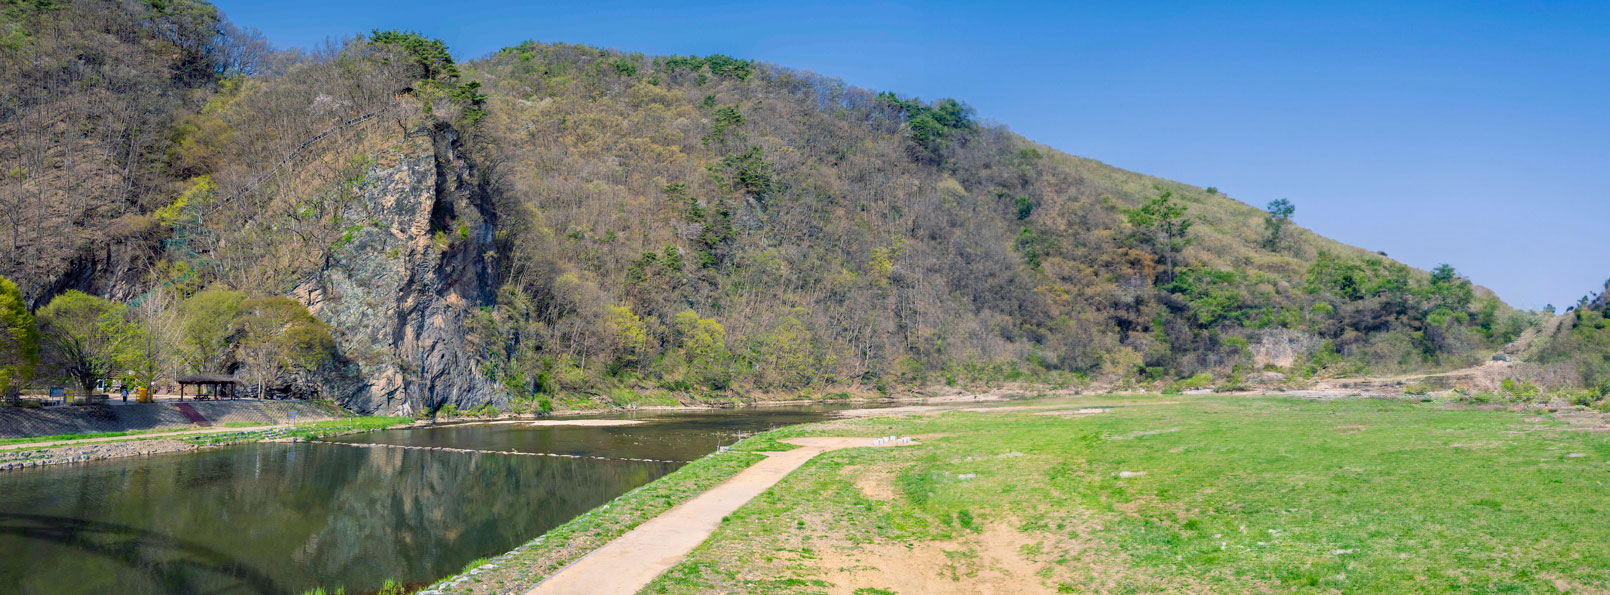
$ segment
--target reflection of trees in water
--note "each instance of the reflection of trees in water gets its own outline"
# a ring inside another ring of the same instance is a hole
[[[7,516],[0,533],[0,592],[165,593],[299,593],[316,585],[374,589],[388,577],[423,582],[457,570],[470,559],[508,549],[631,488],[671,471],[668,465],[300,444],[235,447],[184,456],[137,459],[0,476],[0,489],[10,497],[7,509],[28,513]]]
[[[391,577],[424,582],[458,570],[470,559],[507,550],[620,494],[672,470],[669,465],[387,449],[346,449],[359,451],[367,459],[347,489],[334,496],[327,524],[307,539],[316,546],[318,565],[327,576],[366,577],[365,584],[376,584]]]

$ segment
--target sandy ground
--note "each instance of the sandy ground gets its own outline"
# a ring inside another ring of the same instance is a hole
[[[825,571],[831,595],[854,595],[858,586],[870,585],[893,592],[932,595],[986,595],[1030,593],[1057,593],[1035,574],[1038,565],[1023,554],[1025,547],[1038,543],[1030,536],[1006,526],[994,525],[976,535],[966,536],[954,542],[887,543],[849,548],[830,547],[823,550],[815,565]]]
[[[802,448],[769,454],[766,458],[722,483],[654,518],[573,563],[528,591],[526,595],[628,595],[636,593],[660,574],[678,562],[713,533],[723,518],[763,492],[820,453],[847,447],[893,446],[873,444],[872,438],[798,438],[783,440]]]
[[[642,424],[647,422],[641,420],[607,419],[575,419],[571,420],[563,419],[558,419],[554,420],[540,420],[529,423],[533,426],[589,426],[598,427],[625,426]]]
[[[626,426],[642,424],[648,422],[640,420],[614,419],[561,419],[544,419],[540,420],[520,419],[496,420],[468,422],[447,421],[437,425],[444,427],[479,425],[523,425],[540,427],[561,426],[580,426],[599,427]]]

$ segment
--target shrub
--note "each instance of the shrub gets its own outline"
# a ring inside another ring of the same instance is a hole
[[[1188,378],[1182,379],[1170,384],[1164,391],[1165,393],[1176,394],[1189,390],[1203,388],[1212,385],[1213,378],[1210,373],[1204,372]]]
[[[1541,392],[1537,386],[1528,382],[1507,378],[1500,382],[1501,390],[1514,398],[1522,400],[1531,400],[1537,397]]]

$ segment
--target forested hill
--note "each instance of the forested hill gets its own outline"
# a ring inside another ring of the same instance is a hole
[[[228,306],[259,296],[293,296],[329,328],[330,344],[282,364],[270,376],[286,389],[326,394],[364,411],[564,403],[881,389],[1008,379],[1237,385],[1269,368],[1297,377],[1449,367],[1483,361],[1531,322],[1447,267],[1427,273],[1300,228],[1301,206],[1281,201],[1259,209],[1216,190],[1140,175],[1037,145],[983,119],[963,103],[852,88],[835,79],[728,56],[652,56],[564,44],[522,43],[473,62],[455,63],[442,43],[413,33],[375,31],[318,51],[274,51],[200,2],[6,1],[0,62],[0,207],[11,248],[0,266],[35,309],[71,288],[134,304],[148,317],[193,330],[199,300]],[[219,349],[199,351],[194,333],[173,333],[170,369],[258,370],[238,327],[222,326]]]

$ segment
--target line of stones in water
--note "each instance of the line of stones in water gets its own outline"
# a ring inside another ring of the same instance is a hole
[[[685,464],[690,461],[644,458],[616,457],[609,457],[593,455],[580,455],[557,453],[489,450],[390,444],[376,443],[342,442],[318,440],[311,440],[317,443],[366,448],[389,448],[473,454],[491,454],[525,456],[536,456],[592,460],[615,462],[639,462]]]

